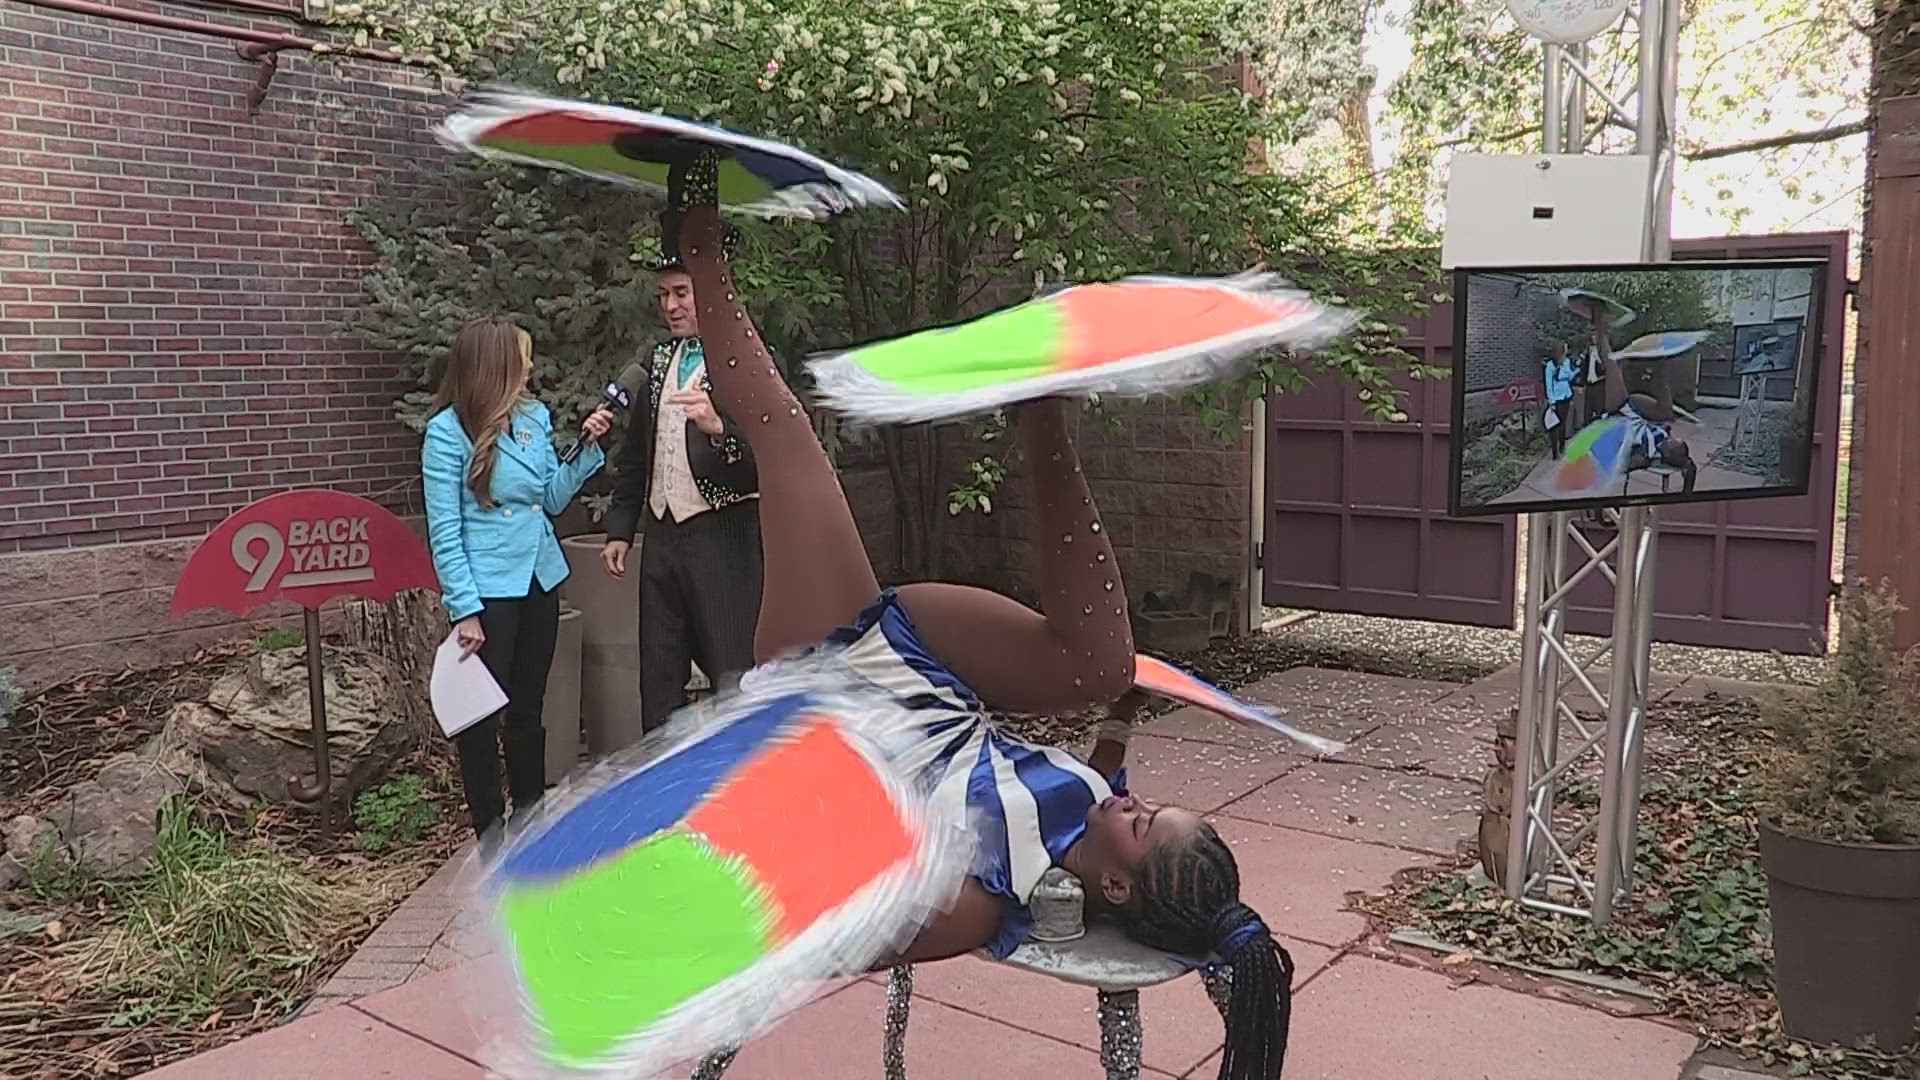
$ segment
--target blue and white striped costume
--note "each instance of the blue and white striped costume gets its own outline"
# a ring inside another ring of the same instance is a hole
[[[1666,426],[1647,420],[1629,401],[1622,404],[1618,414],[1629,422],[1629,438],[1631,447],[1639,450],[1651,461],[1660,461],[1671,431]]]
[[[1026,903],[1043,876],[1084,833],[1087,810],[1124,786],[1124,770],[1110,782],[1068,751],[1028,743],[996,730],[976,695],[927,651],[893,590],[889,589],[851,625],[830,636],[828,644],[845,650],[839,657],[859,675],[924,717],[924,740],[902,758],[908,774],[917,775],[934,800],[967,810],[974,825],[976,845],[972,875],[985,890],[1006,900],[1006,914],[987,950],[997,958],[1005,958],[1026,940],[1033,923]]]

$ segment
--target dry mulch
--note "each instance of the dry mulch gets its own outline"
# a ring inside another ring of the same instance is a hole
[[[230,1001],[185,1024],[150,1022],[138,1002],[79,992],[54,975],[56,958],[113,926],[114,890],[90,883],[35,883],[0,896],[0,1077],[39,1080],[130,1077],[279,1024],[346,961],[386,915],[451,856],[466,835],[450,761],[442,746],[423,746],[394,770],[423,774],[437,820],[418,844],[373,855],[362,852],[349,819],[332,837],[322,837],[315,816],[296,807],[272,807],[219,822],[231,835],[271,847],[323,876],[351,871],[355,879],[379,881],[375,905],[366,918],[339,927],[319,954],[284,970],[250,999]],[[251,652],[252,643],[240,642],[203,650],[188,660],[151,669],[87,674],[22,699],[0,746],[0,822],[20,814],[45,814],[69,786],[91,775],[107,757],[139,747],[160,731],[177,701],[202,700],[214,681]]]

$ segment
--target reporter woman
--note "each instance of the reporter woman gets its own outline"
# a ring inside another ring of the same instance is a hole
[[[584,422],[585,448],[573,462],[563,464],[553,448],[550,410],[529,393],[533,349],[529,333],[506,318],[483,318],[470,321],[456,334],[425,433],[422,458],[429,539],[444,606],[466,657],[476,653],[510,699],[504,709],[455,736],[465,793],[475,834],[484,837],[505,815],[498,760],[504,743],[508,788],[515,817],[530,811],[545,791],[543,696],[557,636],[559,611],[557,588],[569,573],[550,518],[562,512],[606,459],[598,443],[612,420],[603,407]]]

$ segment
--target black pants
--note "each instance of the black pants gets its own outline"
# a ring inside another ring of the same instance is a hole
[[[1548,403],[1544,415],[1551,415],[1556,421],[1547,431],[1551,454],[1557,458],[1567,443],[1571,426],[1572,398],[1564,401]]]
[[[505,816],[499,764],[502,748],[506,758],[507,784],[516,817],[532,809],[545,791],[545,735],[542,720],[544,694],[556,644],[559,616],[559,593],[542,589],[535,580],[527,596],[516,598],[484,598],[480,617],[485,638],[478,655],[510,699],[506,707],[455,737],[463,784],[476,837],[484,835]]]
[[[718,689],[732,683],[754,665],[753,647],[762,589],[762,554],[757,500],[746,500],[681,521],[649,516],[640,553],[641,687],[643,728],[651,732],[686,702],[685,688],[694,662]]]

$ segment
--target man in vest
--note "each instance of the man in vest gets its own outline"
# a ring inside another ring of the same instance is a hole
[[[717,689],[730,684],[751,667],[762,582],[757,469],[747,444],[729,419],[719,416],[711,399],[692,283],[676,252],[665,247],[644,265],[656,275],[661,316],[670,337],[650,348],[648,392],[636,396],[623,442],[615,458],[616,478],[601,562],[611,576],[624,579],[632,547],[639,538],[641,685],[642,726],[650,732],[685,702],[691,664],[696,664]],[[670,224],[662,236],[678,236]]]

